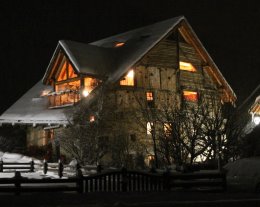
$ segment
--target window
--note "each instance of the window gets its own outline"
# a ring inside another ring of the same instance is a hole
[[[90,93],[98,84],[98,80],[94,78],[89,77],[85,77],[87,78],[84,78],[84,90],[82,91],[82,95],[85,97],[87,97]]]
[[[77,75],[76,75],[72,66],[68,61],[65,61],[63,64],[59,74],[57,78],[57,81],[63,81],[68,79],[77,77]]]
[[[163,126],[164,130],[164,134],[167,138],[168,137],[171,135],[172,127],[170,123],[164,123]]]
[[[192,72],[196,72],[196,69],[191,63],[185,62],[180,61],[179,64],[180,70],[183,70]]]
[[[95,116],[93,115],[91,115],[89,120],[90,122],[94,122],[95,120]]]
[[[153,127],[153,123],[151,122],[147,122],[147,135],[151,135],[152,133]]]
[[[154,107],[154,97],[153,92],[149,91],[147,92],[146,93],[146,97],[147,103],[149,107]]]
[[[130,70],[124,78],[120,81],[120,85],[130,86],[134,86],[134,70]]]
[[[193,102],[197,102],[198,100],[198,93],[194,91],[183,91],[183,96],[184,100]]]
[[[153,92],[146,92],[146,95],[147,101],[153,101]]]
[[[116,48],[121,47],[126,43],[122,42],[116,42],[114,46]]]

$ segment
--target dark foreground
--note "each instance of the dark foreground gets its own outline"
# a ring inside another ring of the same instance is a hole
[[[162,192],[158,193],[92,193],[86,194],[64,193],[28,193],[17,196],[10,194],[0,194],[0,207],[6,206],[10,207],[15,206],[20,206],[33,207],[37,206],[46,207],[69,207],[98,206],[124,206],[129,207],[134,206],[153,207],[158,206],[190,207],[218,207],[229,207],[236,206],[236,207],[255,206],[260,207],[260,194],[248,193],[209,193],[187,192]]]

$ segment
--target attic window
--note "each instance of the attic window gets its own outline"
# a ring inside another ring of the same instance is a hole
[[[134,70],[130,70],[124,78],[120,81],[120,85],[130,86],[134,86]]]
[[[196,72],[196,69],[191,63],[187,62],[180,61],[179,64],[180,70],[183,70],[192,72]]]
[[[184,100],[193,102],[197,102],[198,100],[198,92],[192,91],[185,91],[187,90],[183,91],[183,96]]]
[[[116,48],[121,47],[126,43],[122,42],[116,42],[114,46]]]

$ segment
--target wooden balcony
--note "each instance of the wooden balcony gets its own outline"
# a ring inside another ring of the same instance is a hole
[[[74,105],[74,104],[80,100],[80,95],[79,91],[75,91],[67,90],[69,91],[55,92],[48,95],[49,105],[48,107],[51,108],[58,108],[70,106]]]

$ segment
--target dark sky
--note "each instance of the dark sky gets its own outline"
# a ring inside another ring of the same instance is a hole
[[[181,15],[185,16],[232,88],[238,96],[238,102],[242,102],[260,82],[260,8],[257,1],[220,0],[128,0],[115,1],[111,0],[81,0],[61,1],[49,0],[41,1],[35,0],[31,1],[21,0],[14,1],[10,0],[0,0],[1,16],[1,36],[0,40],[1,50],[1,74],[0,78],[1,86],[1,99],[0,114],[5,110],[38,81],[42,78],[57,44],[58,40],[63,39],[72,40],[86,43],[129,30]]]

